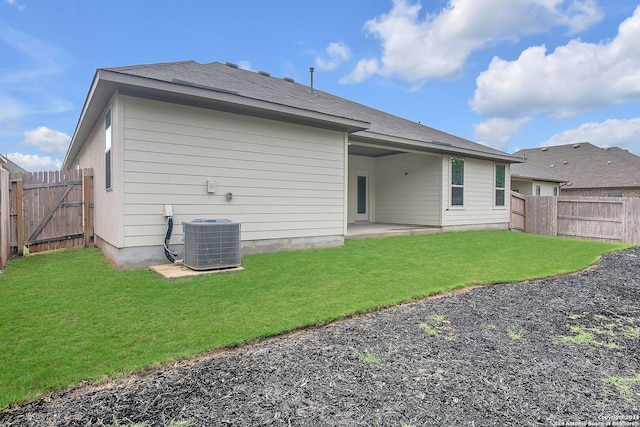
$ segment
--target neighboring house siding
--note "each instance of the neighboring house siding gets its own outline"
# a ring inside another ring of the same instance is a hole
[[[512,179],[511,184],[513,190],[518,192],[524,195],[536,195],[536,186],[540,186],[540,196],[550,196],[559,195],[559,184],[550,182],[540,181],[524,180]],[[558,194],[554,194],[554,187],[558,189]]]
[[[122,96],[124,108],[124,245],[128,247],[161,245],[166,221],[162,214],[164,204],[172,204],[176,225],[171,243],[180,244],[181,222],[201,218],[226,218],[242,223],[242,241],[304,237],[344,235],[344,203],[345,133],[319,129],[221,112]],[[207,180],[216,181],[216,190],[213,195],[207,192]],[[226,200],[225,193],[232,193],[232,200]]]
[[[112,119],[112,167],[115,172],[117,165],[122,163],[122,150],[119,137],[121,130],[121,106],[115,96],[112,101],[98,119],[78,157],[78,165],[83,168],[94,168],[94,233],[101,240],[115,247],[122,247],[122,232],[118,224],[121,224],[122,212],[121,194],[118,190],[122,190],[122,174],[112,174],[112,190],[105,190],[105,124],[104,117],[107,110],[111,109]]]
[[[510,197],[505,197],[505,207],[495,207],[495,162],[466,158],[464,164],[464,206],[450,206],[451,156],[444,156],[442,172],[443,186],[443,206],[442,227],[457,227],[487,225],[508,225],[510,216],[509,209]],[[509,164],[506,169],[506,185],[510,184]],[[509,194],[510,187],[505,189],[505,194]]]
[[[376,204],[376,221],[384,223],[406,224],[439,226],[440,222],[441,179],[442,155],[433,156],[407,153],[376,158],[375,176],[376,186],[375,196]]]

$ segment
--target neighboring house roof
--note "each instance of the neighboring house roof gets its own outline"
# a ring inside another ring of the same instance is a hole
[[[501,151],[344,99],[308,86],[296,83],[291,79],[272,78],[268,73],[243,70],[234,65],[216,62],[201,64],[194,61],[178,62],[97,69],[64,162],[65,167],[69,167],[74,160],[97,119],[102,113],[116,89],[122,94],[146,97],[165,101],[199,106],[278,120],[347,131],[350,135],[350,141],[381,145],[388,149],[409,149],[481,158],[513,163],[521,160]]]
[[[511,165],[511,177],[517,179],[522,179],[540,181],[560,183],[566,182],[569,180],[557,175],[555,168],[551,168],[548,170],[540,168],[528,162],[524,163],[519,163]]]
[[[10,172],[27,172],[26,170],[15,163],[6,157],[7,156],[0,155],[0,164],[2,168]]]
[[[513,154],[527,159],[526,165],[534,167],[552,176],[563,177],[565,181],[572,183],[565,188],[571,189],[578,188],[597,188],[636,187],[640,186],[640,157],[616,147],[606,148],[600,148],[587,142],[580,143],[521,150]],[[519,171],[523,164],[512,165],[512,170]]]

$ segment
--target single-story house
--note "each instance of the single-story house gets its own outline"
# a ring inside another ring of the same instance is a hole
[[[0,154],[0,167],[8,171],[9,172],[19,172],[26,173],[27,171],[23,168],[11,160],[7,157]]]
[[[587,142],[520,150],[514,156],[525,158],[526,164],[513,165],[512,176],[527,168],[534,168],[549,176],[555,176],[565,181],[559,186],[561,196],[625,197],[640,197],[640,157],[617,147],[601,148]]]
[[[560,193],[560,188],[567,183],[567,179],[558,176],[554,168],[544,169],[539,168],[528,162],[524,163],[514,163],[511,168],[511,190],[524,195],[551,196],[558,196]]]
[[[451,230],[466,229],[508,229],[509,220],[510,165],[523,159],[318,90],[289,78],[275,78],[268,73],[244,70],[231,63],[180,62],[97,69],[64,161],[64,168],[94,168],[95,237],[98,246],[112,263],[120,268],[137,268],[164,261],[165,206],[170,205],[176,225],[170,245],[180,245],[181,222],[202,218],[225,218],[241,223],[241,242],[243,254],[290,249],[343,245],[350,224],[361,222],[417,225]]]

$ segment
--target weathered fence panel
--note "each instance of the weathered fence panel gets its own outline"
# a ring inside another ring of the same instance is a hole
[[[511,197],[511,214],[510,229],[518,231],[526,231],[526,225],[525,221],[526,215],[526,200],[525,196],[514,192],[512,192]]]
[[[640,198],[581,197],[571,196],[525,196],[512,194],[512,202],[511,229],[520,230],[521,222],[524,221],[524,231],[531,233],[547,235],[620,242],[635,244],[640,244]]]
[[[564,196],[560,196],[557,201],[558,223],[557,235],[561,236],[622,242],[624,237],[625,201],[621,199],[605,198],[572,198],[568,199]]]
[[[91,169],[64,171],[24,173],[12,173],[10,177],[11,193],[11,247],[13,255],[22,253],[24,247],[30,252],[34,252],[88,245],[93,240],[93,207],[92,200],[93,174]]]
[[[10,204],[9,189],[9,173],[0,167],[0,270],[4,269],[11,252],[10,241],[10,212],[9,208]]]
[[[556,236],[558,229],[557,204],[557,197],[551,196],[526,196],[526,209],[525,228],[527,232],[537,234]]]

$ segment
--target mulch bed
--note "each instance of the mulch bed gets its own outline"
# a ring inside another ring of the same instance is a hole
[[[600,425],[640,425],[640,248],[605,255],[597,265],[580,273],[529,282],[491,285],[353,318],[283,336],[97,387],[85,387],[55,395],[0,413],[0,425],[75,426],[125,425],[144,422],[151,426],[166,426],[171,421],[189,420],[191,426],[289,426],[385,426]]]

